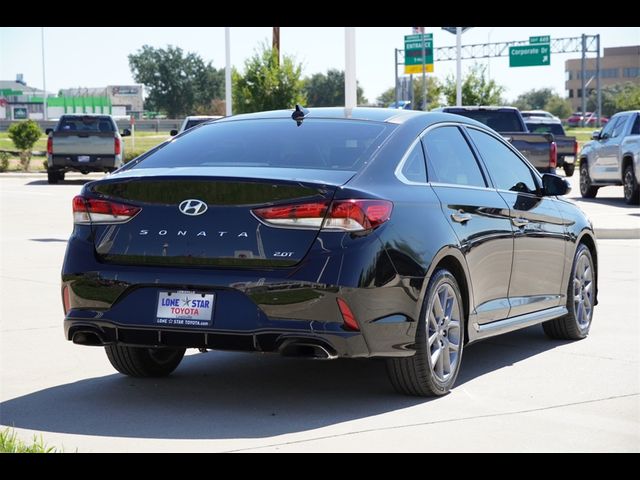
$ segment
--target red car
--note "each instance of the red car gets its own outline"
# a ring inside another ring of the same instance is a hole
[[[597,114],[593,112],[588,112],[584,115],[580,112],[574,112],[566,121],[569,127],[580,127],[584,117],[585,119],[585,126],[592,127],[597,126]],[[609,119],[605,116],[601,116],[601,125],[603,126],[607,123]]]

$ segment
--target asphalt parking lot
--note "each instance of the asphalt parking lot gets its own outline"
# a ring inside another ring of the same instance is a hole
[[[391,389],[382,361],[311,361],[242,353],[193,351],[169,379],[131,379],[115,373],[101,348],[75,346],[63,338],[59,275],[66,243],[72,227],[70,202],[86,178],[78,175],[58,185],[48,185],[44,175],[0,175],[0,425],[13,426],[24,441],[41,432],[45,443],[72,451],[343,451],[640,451],[640,208],[623,204],[621,187],[605,187],[594,201],[577,201],[592,217],[600,239],[600,296],[589,338],[578,342],[550,341],[537,326],[479,343],[466,350],[461,373],[452,394],[433,400],[399,396]],[[576,175],[571,179],[575,186],[571,197],[579,196]]]

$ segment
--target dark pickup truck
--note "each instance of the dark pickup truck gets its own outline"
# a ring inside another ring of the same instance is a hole
[[[491,128],[500,134],[514,146],[540,173],[554,173],[557,165],[557,152],[553,134],[547,133],[529,133],[524,121],[517,108],[512,107],[465,106],[461,107],[442,107],[435,110],[460,115],[476,120]]]
[[[560,120],[544,117],[539,117],[533,116],[524,119],[529,131],[533,133],[553,133],[557,148],[557,168],[563,167],[566,177],[571,177],[574,173],[577,155],[578,155],[578,143],[576,137],[567,136]]]

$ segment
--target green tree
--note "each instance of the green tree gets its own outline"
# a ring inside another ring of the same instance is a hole
[[[479,105],[499,105],[504,103],[501,95],[505,91],[504,87],[499,85],[493,80],[487,80],[485,76],[486,66],[479,64],[475,64],[462,79],[462,105],[468,106]],[[456,81],[454,76],[448,75],[442,89],[447,105],[456,105]]]
[[[640,85],[633,84],[631,81],[624,83],[606,86],[601,89],[602,103],[602,115],[610,116],[620,111],[640,109]],[[592,111],[597,111],[597,93],[594,89],[590,94],[587,100],[587,110]]]
[[[543,88],[539,89],[533,89],[519,95],[511,105],[521,110],[540,110],[545,109],[545,107],[552,97],[557,96],[551,88]]]
[[[8,135],[17,149],[20,151],[20,161],[23,171],[28,171],[33,147],[42,134],[42,132],[38,124],[32,120],[27,120],[11,124],[8,130]]]
[[[344,72],[336,69],[329,69],[326,74],[321,73],[317,73],[306,79],[304,89],[307,100],[307,106],[312,107],[345,106],[345,81]],[[360,105],[367,103],[367,99],[363,96],[363,90],[358,84],[357,89],[357,103]]]
[[[440,106],[441,102],[442,90],[443,88],[437,78],[433,77],[427,77],[427,109],[431,109]],[[412,109],[419,109],[421,106],[423,93],[422,90],[422,78],[414,78],[413,85],[413,96]],[[396,101],[395,94],[395,87],[391,87],[384,91],[377,99],[377,104],[382,107],[386,107],[390,104]]]
[[[280,63],[278,63],[277,52],[270,48],[267,43],[263,43],[260,50],[250,58],[245,61],[245,71],[243,75],[234,69],[233,74],[233,107],[234,113],[245,113],[268,110],[293,108],[297,104],[305,104],[304,82],[301,78],[302,65],[294,63],[293,57],[284,55]]]
[[[543,109],[547,111],[561,119],[565,119],[569,117],[573,111],[571,103],[568,99],[565,99],[556,94],[555,94],[549,98]]]
[[[224,93],[224,71],[215,69],[210,62],[206,63],[195,53],[185,53],[181,48],[170,45],[165,49],[145,45],[137,53],[128,55],[130,69],[136,82],[144,84],[148,92],[148,96],[145,103],[145,108],[154,111],[164,111],[171,118],[175,118],[193,113],[198,107],[209,106],[214,98],[221,98]]]

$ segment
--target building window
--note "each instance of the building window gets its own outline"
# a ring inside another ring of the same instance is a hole
[[[610,68],[606,69],[602,69],[601,72],[601,78],[618,78],[619,76],[619,69],[617,68]]]
[[[569,89],[568,92],[568,98],[573,98],[574,96],[573,91],[574,93],[573,89]]]
[[[568,81],[572,80],[573,78],[573,72],[570,70],[566,70],[565,73],[565,80]]]
[[[629,68],[624,68],[623,74],[625,78],[632,78],[639,77],[640,75],[640,68],[636,67],[627,67]]]
[[[582,98],[582,89],[577,89],[577,93],[576,97],[578,98]]]

